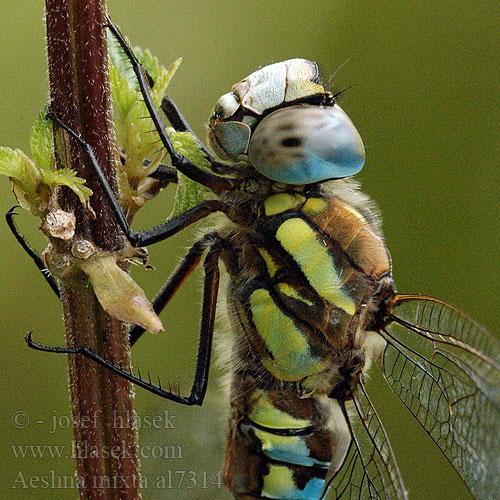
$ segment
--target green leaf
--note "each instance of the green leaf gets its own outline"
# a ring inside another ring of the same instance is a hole
[[[155,107],[159,108],[159,107],[164,96],[167,88],[170,82],[181,63],[183,58],[179,58],[171,64],[168,69],[167,69],[162,66],[159,67],[154,78],[154,85],[152,89],[152,96]]]
[[[52,192],[57,185],[65,185],[74,191],[82,203],[90,210],[89,198],[92,193],[90,189],[84,186],[85,180],[77,177],[74,171],[65,169],[55,170],[54,166],[51,124],[45,118],[45,113],[41,112],[38,116],[33,127],[30,139],[34,162],[19,149],[14,150],[6,147],[0,147],[0,174],[8,176],[13,184],[13,191],[20,205],[34,214],[42,217],[48,209]]]
[[[8,176],[13,185],[13,190],[17,200],[21,206],[27,210],[32,210],[36,213],[40,205],[45,204],[47,195],[39,186],[41,179],[41,173],[30,159],[19,149],[14,150],[6,147],[0,147],[0,174]]]
[[[194,137],[188,132],[180,132],[170,128],[166,131],[168,131],[176,151],[184,155],[192,162],[201,168],[209,168],[210,164],[200,146]]]
[[[194,206],[200,203],[211,191],[206,187],[190,179],[178,171],[178,185],[174,199],[174,206],[169,218],[172,218],[183,213]],[[169,129],[170,136],[177,151],[185,156],[196,165],[201,168],[208,168],[210,165],[199,145],[193,136],[187,132],[179,132]]]
[[[53,144],[52,123],[45,118],[47,112],[43,111],[38,114],[38,115],[31,132],[30,138],[31,150],[34,162],[38,169],[49,171],[56,169],[53,158]]]
[[[112,66],[117,68],[120,74],[125,77],[132,79],[135,78],[134,73],[129,61],[120,46],[118,42],[111,32],[107,29],[108,53]],[[128,39],[125,37],[125,38],[128,44]]]
[[[116,135],[119,147],[126,152],[136,148],[136,142],[134,139],[132,147],[128,144],[130,140],[129,136],[133,115],[133,109],[137,101],[137,92],[130,86],[128,78],[120,74],[118,68],[112,67],[110,71],[110,78],[112,93],[114,104],[113,108],[114,112],[114,118]]]
[[[42,179],[52,191],[57,185],[63,185],[69,187],[78,197],[83,205],[88,209],[90,209],[89,198],[92,194],[92,190],[84,186],[85,180],[77,176],[75,171],[68,169],[58,169],[60,170],[48,171],[42,171]]]
[[[152,78],[156,82],[158,75],[161,71],[165,69],[160,65],[157,57],[152,55],[151,51],[148,49],[143,49],[138,46],[133,48],[134,54],[138,60],[142,65],[146,71]],[[138,85],[137,88],[138,91]]]
[[[0,174],[8,176],[20,181],[24,178],[24,171],[25,161],[32,161],[19,149],[14,150],[7,147],[0,147]]]
[[[157,132],[146,108],[139,90],[136,77],[130,67],[130,63],[115,40],[111,39],[109,43],[112,68],[110,73],[114,104],[116,134],[119,147],[124,150],[127,159],[123,170],[128,180],[129,189],[124,189],[124,175],[121,176],[121,204],[129,210],[137,210],[133,198],[147,191],[150,181],[146,182],[146,176],[155,170],[163,155]],[[151,94],[154,105],[158,110],[170,82],[181,62],[180,57],[167,68],[160,65],[157,58],[148,51],[135,46],[134,54],[154,81]],[[178,172],[178,186],[175,196],[174,206],[171,217],[181,214],[204,199],[209,190],[186,177]],[[175,149],[201,168],[209,168],[209,163],[197,142],[188,132],[177,132],[172,128],[168,128],[167,132],[170,136]],[[143,163],[146,158],[152,162],[145,168]]]
[[[148,157],[155,145],[158,138],[142,97],[128,77],[121,75],[117,67],[112,67],[110,74],[111,87],[114,104],[114,112],[116,135],[119,147],[124,150],[127,156],[127,171],[131,177],[136,177],[141,172],[143,159]]]
[[[158,165],[163,155],[158,135],[138,87],[137,80],[130,69],[130,65],[122,51],[112,39],[109,45],[111,66],[110,75],[111,87],[114,104],[114,119],[118,147],[124,151],[126,156],[126,163],[121,170],[126,173],[131,190],[127,192],[122,189],[121,194],[121,204],[129,210],[135,211],[133,197],[141,194],[141,183]],[[160,65],[157,58],[153,56],[149,50],[143,50],[137,47],[133,49],[138,59],[154,81],[151,94],[154,105],[158,108],[166,92],[167,87],[181,61],[180,59],[174,62],[168,69]],[[151,162],[148,166],[144,166],[145,158]]]

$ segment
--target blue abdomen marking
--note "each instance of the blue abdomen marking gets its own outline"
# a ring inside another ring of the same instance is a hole
[[[310,479],[303,489],[299,489],[295,484],[293,477],[292,470],[285,466],[281,466],[273,464],[269,466],[269,473],[263,477],[263,483],[262,494],[263,498],[282,500],[315,500],[319,499],[325,482],[324,479],[316,478]]]

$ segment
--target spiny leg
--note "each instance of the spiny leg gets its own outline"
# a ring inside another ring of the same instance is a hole
[[[46,115],[70,134],[79,144],[85,153],[111,206],[116,219],[132,246],[145,246],[165,239],[192,223],[216,211],[228,209],[224,204],[211,200],[194,207],[177,218],[171,220],[149,231],[137,232],[132,231],[120,206],[99,165],[91,148],[77,134],[58,119],[59,118],[50,112]],[[241,185],[243,179],[230,179],[215,175],[195,165],[182,155],[176,152],[159,116],[152,102],[148,89],[148,76],[137,60],[116,26],[108,20],[110,29],[119,42],[123,50],[131,62],[147,107],[164,146],[172,160],[173,167],[167,167],[158,171],[154,177],[164,180],[169,178],[173,179],[177,177],[176,173],[177,169],[185,174],[193,180],[216,191],[232,190]],[[184,130],[192,130],[171,100],[164,101],[171,103],[170,115]],[[210,156],[209,160],[216,163],[220,163]]]
[[[173,167],[165,165],[160,163],[154,172],[148,175],[148,177],[157,179],[163,181],[161,188],[165,187],[171,183],[178,184],[178,177],[177,170]],[[121,149],[119,156],[122,166],[125,166],[127,158],[125,152]],[[150,165],[151,161],[146,158],[143,162],[143,166],[146,167]]]
[[[178,177],[177,170],[170,166],[160,164],[155,171],[148,175],[148,177],[160,180],[164,182],[166,186],[170,183],[178,184]],[[146,162],[143,163],[147,166]]]
[[[151,118],[160,137],[161,141],[172,161],[172,166],[174,167],[191,179],[215,191],[220,191],[233,190],[242,184],[243,179],[230,179],[218,176],[196,166],[181,154],[176,152],[159,115],[153,103],[149,90],[148,76],[138,61],[122,35],[116,25],[108,19],[108,27],[117,40],[128,59],[137,78],[139,87],[143,96],[145,104],[150,114]],[[208,154],[207,158],[216,171],[218,166],[223,165],[227,171],[228,166],[215,159],[212,155]],[[185,127],[189,127],[178,111],[177,113]],[[235,175],[238,169],[232,169]],[[197,139],[200,144],[202,142]]]
[[[173,235],[193,223],[217,211],[228,212],[230,207],[226,204],[218,200],[210,200],[204,201],[180,215],[150,230],[146,231],[136,232],[132,231],[129,225],[118,201],[114,195],[113,191],[99,165],[91,147],[84,141],[71,129],[59,120],[53,113],[50,112],[46,115],[77,141],[87,157],[90,165],[93,169],[106,196],[118,223],[133,247],[143,247],[163,240]]]
[[[165,95],[162,100],[161,107],[165,115],[176,131],[185,132],[189,132],[195,139],[202,150],[212,161],[216,161],[203,143],[196,135],[175,103],[168,95]],[[120,32],[118,30],[119,37],[123,38]],[[143,67],[143,71],[148,75]],[[152,81],[149,77],[147,81]],[[122,43],[126,44],[126,41],[123,41]]]
[[[164,95],[161,105],[161,108],[165,115],[176,131],[185,131],[190,133],[195,139],[203,152],[210,162],[210,168],[214,173],[222,175],[235,175],[235,166],[216,160],[204,144],[196,135],[182,114],[173,100],[168,95]]]
[[[183,396],[163,388],[132,374],[111,363],[85,346],[76,346],[68,348],[62,347],[46,346],[32,340],[30,331],[26,336],[26,342],[29,347],[37,350],[54,353],[73,354],[81,354],[119,375],[154,394],[185,405],[201,405],[205,396],[208,382],[214,326],[220,275],[218,265],[218,259],[225,241],[214,233],[210,233],[193,245],[188,253],[169,279],[158,295],[157,307],[162,309],[198,263],[204,250],[209,249],[204,261],[205,274],[202,313],[194,380],[189,396]],[[142,332],[136,336],[134,343],[140,336]]]
[[[17,214],[14,210],[19,207],[17,205],[10,208],[9,210],[5,215],[8,226],[10,230],[23,250],[24,250],[33,261],[40,272],[55,294],[60,298],[60,292],[57,283],[49,273],[44,263],[40,257],[28,244],[24,238],[19,232],[14,222],[14,218]]]
[[[47,115],[61,126],[78,142],[85,152],[112,207],[116,217],[126,235],[134,246],[146,246],[171,236],[185,227],[209,214],[219,210],[228,211],[228,206],[216,200],[211,200],[201,204],[178,217],[150,231],[135,233],[131,230],[116,199],[101,170],[90,147],[81,140],[76,134],[57,119],[52,113]],[[240,180],[222,178],[209,173],[193,164],[186,158],[174,151],[172,144],[151,101],[143,71],[139,64],[135,61],[136,65],[134,69],[139,80],[146,104],[159,131],[163,143],[172,159],[173,167],[167,167],[157,176],[164,180],[167,176],[172,179],[176,178],[176,168],[196,181],[207,186],[216,191],[230,190],[236,188],[241,184]],[[201,335],[195,382],[189,398],[184,398],[186,404],[195,404],[203,398],[206,388],[206,380],[210,356],[201,357],[201,353],[207,351],[203,341],[205,337]],[[214,298],[214,293],[208,293],[208,276],[217,290],[218,286],[218,273],[217,262],[219,250],[214,261],[215,249],[207,253],[206,262],[215,262],[216,272],[211,272],[209,266],[205,266],[207,271],[206,286],[206,298],[203,304],[210,303],[215,307],[215,299],[210,302],[210,297]],[[85,347],[74,348],[69,352],[81,352],[103,364],[107,363]],[[205,331],[208,326],[213,333],[213,316],[207,315],[208,309],[204,305],[204,316],[212,319],[208,322],[204,319],[202,323],[201,331]],[[133,63],[135,59],[128,47],[122,47]],[[27,338],[32,347],[37,348],[37,344]],[[171,398],[181,398],[167,390]],[[64,352],[63,348],[55,348],[53,352]],[[144,386],[145,382],[138,379],[137,383]],[[219,162],[210,157],[214,164]],[[52,349],[38,346],[44,350]],[[201,386],[205,389],[200,393]],[[201,362],[205,358],[205,364]],[[189,129],[184,126],[185,131]],[[178,111],[178,115],[183,119]]]
[[[160,106],[168,120],[175,130],[181,132],[188,132],[196,141],[202,151],[210,162],[211,169],[214,173],[222,175],[229,175],[235,173],[234,166],[217,160],[198,137],[189,124],[173,100],[168,95],[164,95]],[[164,178],[168,182],[177,182],[171,179],[172,171],[176,172],[176,168],[166,166],[160,164],[156,171],[148,176],[163,180]],[[154,86],[154,80],[149,74],[144,67],[137,62],[141,67],[145,75],[150,89]],[[115,35],[120,41],[120,45],[127,44],[122,35],[115,25],[117,32]],[[149,89],[140,90],[149,93]]]
[[[194,138],[204,153],[211,158],[212,156],[203,143],[194,132],[172,99],[166,94],[162,100],[161,107],[167,118],[176,131],[189,132]],[[138,67],[146,79],[149,88],[153,87],[155,83],[153,78],[137,59],[134,53],[132,52],[128,43],[117,26],[110,20],[109,16],[107,16],[108,27],[115,38],[124,51],[132,66],[135,73]],[[140,90],[149,93],[149,89]]]
[[[206,234],[192,245],[188,252],[154,298],[152,306],[157,315],[161,313],[173,296],[199,263],[202,255],[208,247],[206,246],[212,244],[216,239],[220,239],[216,232]],[[129,332],[129,342],[132,347],[146,330],[142,327],[138,325],[134,325]]]

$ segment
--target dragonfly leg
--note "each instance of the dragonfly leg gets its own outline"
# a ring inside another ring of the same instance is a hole
[[[215,239],[220,239],[216,232],[206,234],[192,245],[185,256],[154,298],[153,303],[153,308],[157,315],[161,313],[178,289],[199,263],[202,255],[206,250],[208,245],[212,245]],[[129,332],[130,345],[133,346],[137,340],[141,337],[145,330],[144,328],[138,325],[134,325]]]
[[[24,250],[33,261],[40,272],[55,294],[60,298],[60,293],[59,288],[55,280],[49,273],[44,263],[40,257],[29,245],[17,229],[14,219],[17,214],[14,210],[20,206],[12,206],[5,215],[7,224],[10,230],[23,250]]]
[[[203,152],[206,156],[211,166],[211,170],[215,173],[223,175],[236,175],[238,174],[234,166],[217,160],[197,136],[192,129],[173,100],[168,95],[164,95],[161,105],[161,108],[168,120],[177,131],[185,131],[190,133],[195,139]]]
[[[148,175],[148,177],[160,180],[164,182],[166,186],[170,183],[178,184],[178,179],[177,170],[170,166],[160,164],[155,171]],[[143,164],[147,165],[146,160]]]
[[[27,345],[33,349],[52,353],[79,354],[86,356],[107,369],[154,394],[185,405],[201,405],[206,393],[210,363],[220,272],[219,274],[218,260],[225,241],[215,233],[209,233],[195,243],[161,290],[155,299],[154,307],[156,311],[161,311],[199,262],[204,251],[208,249],[204,262],[205,274],[202,313],[194,379],[189,396],[184,396],[155,384],[138,376],[115,365],[85,346],[64,347],[43,345],[33,340],[30,331],[26,336]],[[130,334],[131,345],[141,336],[144,330],[133,328]]]
[[[95,173],[119,225],[132,246],[137,247],[147,246],[154,243],[161,241],[173,235],[193,223],[217,211],[227,212],[229,208],[226,204],[218,200],[210,200],[204,201],[180,215],[150,230],[138,232],[132,231],[128,222],[118,201],[115,196],[113,191],[99,165],[91,147],[84,141],[71,129],[59,120],[60,119],[50,112],[46,115],[68,133],[72,138],[76,140],[84,152],[91,166]]]
[[[161,141],[172,161],[172,166],[193,180],[215,191],[233,190],[241,184],[244,179],[230,179],[216,175],[196,166],[181,154],[176,152],[159,115],[153,103],[149,90],[151,79],[137,59],[116,25],[108,17],[108,27],[132,65],[133,70],[137,78],[138,84],[146,106],[157,131]],[[178,125],[185,130],[191,131],[190,127],[175,105],[168,106],[174,102],[167,98],[165,108],[173,123]],[[200,140],[194,136],[205,152],[214,172],[223,169],[226,174],[229,170],[235,174],[239,171],[215,159],[202,144]]]

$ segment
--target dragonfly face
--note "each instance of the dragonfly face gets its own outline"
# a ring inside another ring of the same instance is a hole
[[[397,294],[392,277],[391,262],[374,205],[349,176],[360,170],[364,161],[364,146],[353,124],[320,83],[316,64],[299,58],[263,67],[233,87],[232,92],[220,98],[209,123],[209,141],[221,158],[237,163],[225,165],[225,176],[218,175],[220,164],[205,150],[212,172],[199,168],[175,152],[149,96],[143,73],[129,50],[146,103],[174,165],[180,172],[212,189],[216,197],[151,231],[132,232],[98,165],[90,159],[119,223],[132,246],[144,246],[162,240],[214,211],[223,211],[228,220],[196,241],[155,299],[155,310],[161,310],[205,254],[205,283],[196,373],[191,394],[188,398],[145,382],[85,350],[52,350],[84,354],[154,393],[183,404],[201,404],[206,390],[221,261],[228,275],[227,312],[235,339],[230,358],[224,361],[231,367],[231,406],[223,480],[236,499],[318,500],[323,497],[352,500],[408,498],[389,440],[365,387],[363,376],[371,363],[381,370],[389,386],[443,452],[477,500],[496,498],[500,489],[500,342],[465,314],[446,302],[426,296]],[[168,105],[166,113],[170,121],[191,130],[174,106]],[[145,330],[134,326],[130,333],[132,344]],[[128,48],[113,24],[109,25],[124,48]],[[74,132],[58,122],[74,137]]]
[[[332,95],[324,89],[320,82],[316,63],[301,59],[294,59],[263,67],[234,86],[232,91],[219,99],[209,123],[209,142],[220,157],[227,160],[248,162],[261,174],[271,180],[287,184],[305,185],[329,179],[346,177],[360,171],[364,163],[365,153],[361,137],[348,117],[334,101]]]

